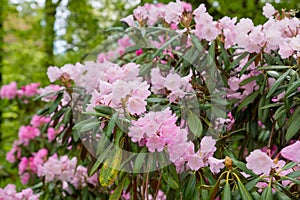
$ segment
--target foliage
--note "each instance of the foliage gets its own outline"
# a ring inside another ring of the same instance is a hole
[[[293,11],[280,12],[268,3],[263,8],[263,15],[268,18],[267,22],[256,27],[250,19],[238,20],[226,17],[214,22],[203,4],[193,11],[190,4],[178,1],[163,5],[148,5],[137,7],[130,16],[122,19],[128,26],[125,30],[121,27],[114,30],[121,30],[121,38],[116,39],[118,46],[108,52],[99,54],[96,61],[90,61],[83,63],[67,64],[60,68],[51,66],[47,72],[50,82],[55,82],[60,85],[51,85],[40,89],[40,99],[47,102],[27,126],[21,126],[18,139],[7,155],[7,160],[18,165],[18,172],[23,183],[32,188],[41,198],[104,199],[172,199],[299,199],[299,160],[300,147],[299,134],[300,126],[296,119],[300,116],[299,97],[300,79],[299,81],[300,25],[299,18],[294,17]],[[10,98],[11,90],[4,86],[1,90],[1,97]],[[8,189],[0,190],[5,196]]]

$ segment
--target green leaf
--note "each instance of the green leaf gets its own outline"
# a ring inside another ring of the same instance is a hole
[[[294,167],[299,164],[294,162],[289,162],[289,163],[285,165],[282,169],[282,170],[286,170]]]
[[[193,34],[190,34],[192,41],[192,42],[195,46],[198,51],[202,52],[204,50],[202,44],[201,44],[199,39],[198,38],[198,37]]]
[[[252,76],[242,81],[242,82],[238,85],[243,86],[255,80],[256,81],[260,80],[262,76],[261,75],[261,74],[257,76]]]
[[[98,121],[94,121],[96,122],[91,122],[84,125],[82,127],[79,131],[80,133],[85,132],[86,132],[93,129],[101,127],[100,126],[100,125]]]
[[[195,174],[191,174],[189,177],[189,179],[184,192],[184,196],[185,198],[183,199],[188,199],[192,197],[195,191],[196,183],[196,178]]]
[[[123,178],[123,179],[118,185],[112,194],[110,195],[109,200],[119,200],[120,198],[125,185],[126,178]]]
[[[269,184],[269,186],[265,188],[262,194],[260,199],[263,200],[273,200],[273,195],[271,186]]]
[[[251,195],[246,188],[243,183],[239,180],[237,181],[238,185],[238,188],[240,193],[243,200],[251,200],[253,199]]]
[[[258,177],[258,175],[257,175],[247,168],[245,163],[242,162],[237,160],[238,159],[234,159],[236,158],[231,157],[232,160],[234,165],[246,173],[254,177]]]
[[[290,87],[289,86],[286,92],[285,97],[288,98],[291,93],[292,95],[292,93],[297,91],[297,89],[300,85],[300,80],[296,80],[298,81],[293,82]]]
[[[296,135],[297,132],[298,134],[300,127],[299,119],[300,117],[300,106],[293,114],[289,119],[288,122],[288,128],[285,136],[286,140],[289,140]]]
[[[152,56],[153,59],[165,49],[170,45],[177,39],[180,37],[180,34],[178,34],[174,36],[168,40],[168,41],[164,43],[165,44],[161,46],[159,50],[155,51],[157,52]]]
[[[60,93],[55,100],[51,106],[49,110],[49,114],[53,113],[57,108],[59,105],[63,96],[63,93]]]
[[[203,129],[202,123],[198,116],[192,112],[190,111],[189,110],[188,117],[188,121],[187,119],[188,126],[191,131],[196,137],[200,137],[202,135]]]
[[[252,190],[261,179],[259,176],[258,178],[256,178],[247,183],[245,186],[248,191]]]
[[[270,65],[272,66],[267,66],[259,67],[258,70],[263,70],[278,69],[288,69],[292,67],[290,66],[280,66]]]
[[[141,151],[138,155],[136,159],[135,160],[133,168],[133,173],[139,173],[142,166],[145,162],[145,158],[147,154],[147,152],[146,154],[147,148],[145,147],[143,147]]]
[[[163,178],[164,180],[167,184],[169,186],[173,189],[176,190],[179,188],[179,183],[177,182],[176,181],[171,175],[168,175],[168,173],[163,173]]]
[[[231,64],[230,63],[229,69],[233,69],[236,65],[238,65],[239,62],[247,56],[250,54],[247,52],[242,53],[241,55],[238,55],[240,56],[235,59],[234,60]]]
[[[169,99],[167,98],[162,98],[156,97],[154,98],[148,98],[146,101],[149,103],[162,103],[160,102],[165,103],[169,101]]]
[[[96,111],[105,115],[111,115],[116,112],[115,109],[112,108],[108,106],[99,106],[101,105],[94,107],[95,111]]]
[[[288,70],[283,74],[279,77],[270,89],[270,91],[268,93],[266,98],[272,97],[270,96],[275,92],[278,87],[289,74],[291,71],[291,69]]]
[[[292,178],[296,178],[300,177],[300,169],[299,171],[295,171],[288,174],[285,176]],[[297,163],[292,163],[295,164]]]
[[[222,198],[222,199],[227,200],[231,200],[231,191],[230,186],[228,181],[226,181],[226,183],[223,189]]]
[[[259,94],[259,91],[256,91],[254,92],[250,95],[248,96],[242,101],[238,107],[237,111],[239,112],[242,108],[246,107],[246,106],[254,101]]]
[[[257,57],[259,55],[256,55],[254,56],[249,60],[248,61],[243,67],[239,75],[240,75],[240,76],[244,74],[244,73],[250,65]]]

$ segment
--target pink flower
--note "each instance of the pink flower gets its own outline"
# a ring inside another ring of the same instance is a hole
[[[187,165],[193,170],[198,170],[200,168],[205,166],[203,159],[200,155],[201,154],[194,154],[189,156],[188,157],[188,161]]]
[[[40,85],[40,83],[32,83],[21,87],[20,91],[19,89],[18,92],[18,96],[21,97],[25,96],[26,97],[31,97],[37,95],[39,90],[38,89]]]
[[[200,144],[201,144],[201,146],[200,151],[204,158],[212,157],[214,153],[216,150],[215,143],[216,145],[216,140],[215,140],[210,136],[206,136],[204,137],[203,137]]]
[[[179,0],[175,1],[177,2],[171,2],[164,7],[163,11],[165,15],[164,16],[165,21],[170,24],[172,23],[177,24],[180,22],[180,18],[184,10],[183,3]]]
[[[296,141],[295,143],[286,147],[282,149],[280,153],[281,153],[282,156],[287,159],[295,162],[300,162],[300,141]]]
[[[45,124],[50,122],[51,118],[49,117],[34,115],[31,120],[30,122],[30,126],[31,125],[34,127],[39,127]]]
[[[55,139],[56,135],[56,130],[54,128],[50,127],[49,127],[47,131],[47,136],[48,140],[50,143]]]
[[[226,160],[222,159],[217,159],[213,157],[209,157],[208,160],[208,164],[209,162],[211,172],[215,173],[219,173],[222,168],[224,168],[225,164],[224,166],[224,161]]]
[[[24,174],[20,175],[22,185],[23,184],[24,185],[28,184],[28,182],[30,178],[30,174],[28,173],[22,173]]]
[[[267,18],[269,18],[273,16],[276,12],[275,8],[269,3],[265,3],[267,4],[263,7],[263,15]]]
[[[140,115],[141,114],[145,112],[146,111],[146,107],[147,103],[143,98],[139,97],[130,97],[128,101],[128,109],[129,113],[134,114]]]
[[[7,85],[3,85],[1,88],[0,92],[0,96],[3,100],[3,98],[12,99],[16,97],[17,93],[17,83],[15,82],[11,82],[11,83]]]
[[[136,56],[138,56],[142,54],[143,54],[143,50],[141,49],[140,49],[135,52]]]
[[[27,168],[27,167],[29,163],[29,162],[28,158],[24,157],[22,157],[20,162],[18,166],[19,173],[20,175],[24,173]]]
[[[26,146],[27,146],[30,140],[35,138],[36,137],[40,135],[40,133],[39,129],[31,126],[21,126],[19,130],[19,131],[18,135],[21,142]]]
[[[265,153],[260,150],[257,149],[250,153],[250,154],[247,158],[246,156],[247,165],[246,163],[247,168],[251,169],[252,171],[258,175],[262,174],[263,173],[265,175],[269,175],[271,168],[275,168],[276,166],[271,158]]]
[[[41,96],[42,96],[44,97],[40,100],[47,102],[55,100],[57,96],[52,94],[60,90],[62,86],[51,84],[50,85],[45,87],[46,88],[40,88],[38,92]]]

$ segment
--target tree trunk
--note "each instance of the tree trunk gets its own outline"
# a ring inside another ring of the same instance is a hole
[[[3,42],[4,44],[4,29],[3,25],[4,17],[4,8],[6,4],[6,0],[0,0],[0,33],[0,89],[3,83],[2,77],[3,67],[3,63],[4,47]],[[2,140],[2,108],[0,108],[0,143]]]
[[[48,66],[54,65],[54,43],[56,34],[55,33],[54,26],[55,20],[56,10],[61,1],[56,2],[58,3],[53,3],[52,0],[46,0],[45,3],[45,20],[46,24],[44,32],[44,50],[46,54],[46,56],[44,64],[45,67],[50,67]]]

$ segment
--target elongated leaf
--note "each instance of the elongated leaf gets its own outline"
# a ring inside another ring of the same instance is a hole
[[[228,182],[227,181],[224,187],[222,195],[222,199],[227,200],[231,200],[231,195],[232,197],[231,192],[230,186]]]
[[[230,63],[229,69],[233,69],[236,65],[238,65],[239,62],[247,56],[250,54],[247,52],[245,52],[240,55],[240,56],[235,59],[234,60],[231,64]]]
[[[177,39],[181,36],[178,34],[174,36],[168,40],[168,41],[163,44],[165,45],[162,45],[160,49],[157,51],[156,52],[152,57],[153,58],[154,58],[159,54],[170,45]]]
[[[188,114],[188,121],[187,119],[188,126],[191,131],[196,137],[200,137],[202,135],[203,129],[202,123],[198,116],[192,112],[190,111]]]
[[[263,70],[278,69],[288,69],[292,67],[288,66],[282,66],[270,65],[272,66],[267,66],[259,67],[258,70]]]
[[[244,99],[238,107],[238,111],[240,111],[240,110],[248,105],[254,101],[259,94],[259,91],[256,91],[254,92],[250,95]]]
[[[163,178],[164,180],[167,184],[169,186],[173,189],[176,190],[179,188],[179,183],[171,176],[167,174],[169,173],[163,173]]]
[[[248,59],[248,61],[243,67],[240,73],[240,76],[244,74],[244,73],[251,64],[253,62],[254,62],[258,55],[253,56],[249,61]]]
[[[49,110],[49,114],[53,113],[57,108],[59,105],[63,96],[63,93],[60,93],[55,100],[51,106]]]
[[[192,42],[195,46],[197,49],[198,50],[201,52],[203,51],[203,47],[201,43],[200,42],[200,41],[197,36],[193,35],[195,34],[190,34],[192,41]]]
[[[125,185],[126,178],[123,178],[123,179],[119,184],[111,195],[110,194],[109,200],[119,200],[120,198]]]
[[[289,74],[291,71],[291,69],[288,70],[283,74],[279,77],[270,89],[270,90],[267,95],[267,98],[271,97],[272,95],[283,81]]]
[[[237,181],[238,185],[238,188],[240,193],[243,200],[251,200],[253,199],[251,195],[246,188],[243,183],[239,180]]]
[[[146,153],[147,149],[145,146],[138,155],[136,159],[135,160],[133,168],[133,173],[139,173],[142,166],[145,162],[145,158],[147,154]]]
[[[99,106],[101,105],[97,106],[94,108],[96,111],[105,115],[111,115],[116,112],[114,109],[108,106]]]
[[[256,185],[261,179],[259,176],[258,178],[256,178],[247,183],[245,186],[248,191],[252,190],[252,187],[253,189]]]
[[[262,194],[260,199],[263,200],[273,200],[273,197],[272,188],[269,186],[265,188]]]
[[[295,171],[290,173],[287,175],[285,176],[292,178],[299,178],[300,176],[300,169],[299,171]],[[292,163],[295,164],[297,163]]]
[[[285,97],[288,98],[290,94],[291,94],[297,90],[297,89],[300,85],[300,80],[296,80],[298,81],[293,82],[290,87],[289,86],[286,92]]]
[[[258,177],[258,175],[257,175],[247,168],[245,163],[242,162],[237,160],[238,159],[234,159],[236,158],[231,157],[232,160],[234,165],[246,173],[254,177]]]
[[[111,185],[114,182],[118,175],[118,170],[116,169],[119,169],[122,158],[122,149],[118,148],[115,154],[115,156],[109,156],[107,160],[104,163],[100,171],[99,180],[100,184],[105,187],[107,187]]]
[[[289,162],[289,163],[285,165],[282,169],[282,170],[286,170],[294,167],[299,164],[294,162]]]
[[[288,127],[285,138],[287,139],[285,140],[289,140],[297,134],[295,133],[298,133],[300,129],[300,125],[299,121],[300,115],[300,108],[298,108],[293,114],[290,118],[288,122]]]

